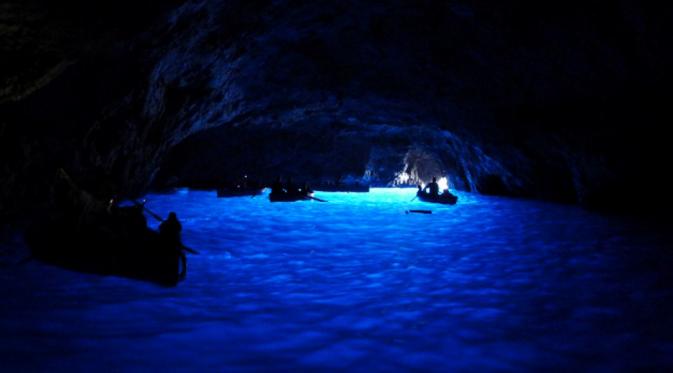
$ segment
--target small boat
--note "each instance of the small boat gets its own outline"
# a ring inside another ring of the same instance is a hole
[[[186,276],[186,262],[181,259],[181,254],[164,241],[158,232],[132,222],[135,218],[124,216],[127,212],[120,212],[110,216],[95,217],[84,226],[75,227],[75,223],[64,218],[62,221],[50,219],[34,226],[30,229],[27,236],[33,257],[46,263],[81,272],[105,275],[114,275],[143,280],[173,287]]]
[[[436,196],[422,191],[417,192],[418,197],[421,201],[431,203],[446,204],[453,205],[457,203],[458,197],[450,193],[445,193],[437,195]]]
[[[220,198],[233,197],[252,196],[256,196],[262,194],[264,188],[217,188],[217,197]]]
[[[269,200],[272,202],[292,202],[309,200],[313,199],[312,193],[307,193],[291,194],[284,191],[283,193],[273,193],[273,192],[269,194]]]
[[[169,242],[156,231],[148,227],[143,212],[145,207],[140,204],[127,207],[112,207],[77,188],[64,171],[59,170],[55,189],[58,199],[53,211],[32,223],[26,233],[26,239],[34,258],[43,262],[76,271],[95,274],[120,276],[148,281],[168,286],[174,286],[185,277],[187,268],[183,250],[189,251],[187,247],[178,248],[174,242]]]

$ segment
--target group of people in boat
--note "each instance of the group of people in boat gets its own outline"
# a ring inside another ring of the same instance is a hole
[[[148,227],[145,212],[161,222],[158,228],[158,239],[156,244],[167,256],[176,256],[178,260],[178,279],[182,279],[186,276],[187,262],[185,251],[195,252],[183,244],[181,237],[182,226],[175,212],[170,212],[165,219],[145,207],[145,201],[139,202],[134,200],[132,206],[120,206],[118,198],[114,197],[109,201],[106,209],[111,219],[125,222],[134,231],[128,236],[132,239],[146,235],[153,231]]]
[[[437,181],[436,177],[433,177],[431,182],[423,188],[421,185],[418,185],[417,197],[423,201],[447,204],[455,204],[457,200],[457,196],[450,193],[448,189],[444,189],[444,190],[440,195],[439,190],[439,185]]]
[[[64,267],[86,272],[137,278],[170,285],[174,284],[185,277],[187,265],[185,251],[195,252],[183,245],[181,238],[182,225],[173,211],[165,219],[145,207],[143,201],[123,204],[116,197],[103,201],[77,186],[63,170],[58,170],[51,192],[51,209],[44,214],[42,218],[35,220],[27,230],[26,239],[32,250],[32,255],[36,259]],[[158,231],[150,228],[145,217],[145,212],[161,221]]]
[[[244,176],[240,178],[236,181],[235,185],[235,189],[244,190],[255,190],[263,188],[263,185],[259,183],[259,182],[255,180],[251,180],[248,176],[249,175],[244,175]]]
[[[247,175],[245,175],[234,182],[221,187],[217,188],[217,193],[218,197],[227,197],[250,196],[255,196],[261,194],[263,189],[264,189],[264,185],[255,180],[250,179]]]
[[[284,184],[280,175],[274,182],[271,187],[271,191],[270,198],[272,201],[277,200],[291,200],[308,199],[312,196],[313,192],[308,183],[304,183],[301,187],[294,183],[291,177],[288,177],[286,182]]]
[[[134,202],[134,206],[120,207],[117,198],[113,198],[108,202],[107,213],[116,218],[124,219],[132,227],[139,232],[148,229],[147,222],[144,213],[146,211],[161,222],[158,229],[160,238],[163,245],[169,249],[179,251],[183,265],[186,266],[186,258],[182,251],[186,248],[182,242],[181,237],[182,226],[175,212],[169,212],[168,217],[164,219],[154,213],[149,211],[145,206],[145,202]]]

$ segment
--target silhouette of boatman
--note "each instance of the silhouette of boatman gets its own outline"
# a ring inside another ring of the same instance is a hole
[[[432,182],[427,185],[424,189],[425,190],[429,189],[429,193],[434,196],[438,196],[439,194],[439,187],[436,180],[436,177],[433,177]]]
[[[297,187],[293,182],[291,177],[288,177],[286,186],[286,190],[287,194],[292,195],[298,195],[299,193],[299,191]]]
[[[276,180],[272,185],[271,189],[271,193],[274,194],[278,195],[279,194],[283,194],[284,191],[283,188],[282,180],[280,176],[278,176]]]
[[[180,277],[184,277],[186,273],[186,257],[183,251],[184,247],[181,241],[181,236],[182,226],[178,219],[175,212],[170,212],[168,218],[161,223],[159,227],[159,233],[162,240],[166,245],[174,250],[182,264],[182,270],[180,273]]]
[[[166,241],[174,244],[178,247],[181,246],[181,239],[180,237],[182,228],[181,224],[178,220],[175,212],[170,212],[167,219],[162,222],[159,227],[159,231],[161,235]]]

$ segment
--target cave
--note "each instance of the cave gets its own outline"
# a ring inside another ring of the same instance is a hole
[[[11,371],[93,370],[104,366],[114,370],[422,370],[535,371],[550,367],[562,370],[667,370],[672,367],[673,295],[670,226],[671,195],[669,123],[673,122],[669,99],[673,78],[673,5],[623,1],[438,1],[170,0],[165,2],[8,0],[0,4],[0,271],[3,280],[0,365]]]

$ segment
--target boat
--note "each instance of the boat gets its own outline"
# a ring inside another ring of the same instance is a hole
[[[256,196],[262,194],[264,188],[217,188],[217,197],[220,198],[233,197],[252,196]]]
[[[115,207],[96,199],[86,192],[76,188],[66,175],[62,174],[59,178],[67,178],[57,189],[57,199],[52,211],[33,223],[26,233],[26,240],[32,252],[32,257],[45,263],[80,272],[104,275],[113,275],[143,280],[167,286],[175,286],[185,277],[187,268],[183,251],[191,249],[176,247],[175,242],[169,242],[156,231],[149,228],[144,215],[144,206],[140,204],[126,207]]]
[[[291,194],[284,191],[281,193],[275,193],[273,192],[269,194],[269,200],[272,202],[292,202],[309,200],[313,199],[312,193],[307,193]]]
[[[186,276],[186,262],[181,260],[181,254],[164,243],[157,232],[149,229],[144,232],[130,236],[122,234],[102,232],[95,230],[88,231],[61,229],[57,226],[51,224],[47,226],[43,225],[32,232],[28,241],[34,258],[45,263],[80,272],[93,274],[118,276],[147,281],[167,286],[175,286]]]
[[[445,193],[437,195],[436,196],[429,193],[422,191],[416,192],[419,200],[430,203],[447,204],[452,205],[456,204],[458,197],[450,193],[445,192]]]

